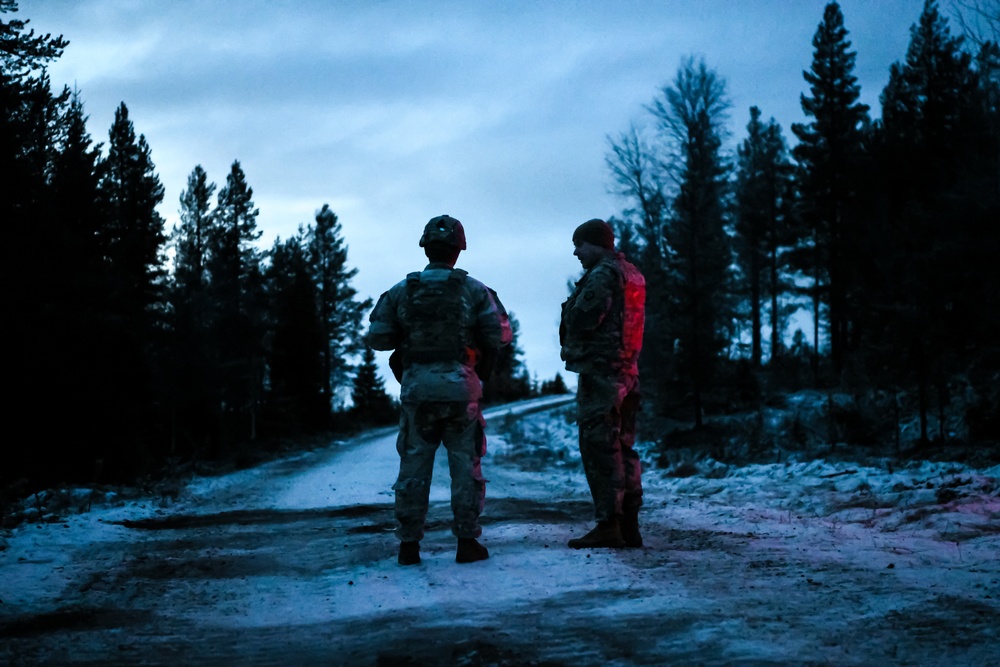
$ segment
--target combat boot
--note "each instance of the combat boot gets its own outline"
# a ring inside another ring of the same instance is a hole
[[[487,559],[489,555],[487,548],[479,543],[475,538],[459,538],[456,556],[456,562],[461,563],[467,563],[479,561]]]
[[[638,507],[633,510],[625,510],[624,514],[620,522],[620,529],[623,540],[626,547],[634,548],[643,547],[642,537],[639,529],[638,514]]]
[[[400,545],[398,557],[398,563],[401,565],[413,565],[420,564],[421,560],[419,550],[419,541],[402,541]]]
[[[611,548],[620,548],[625,546],[621,530],[617,519],[600,521],[596,527],[582,537],[569,540],[568,547],[575,549],[608,547]]]

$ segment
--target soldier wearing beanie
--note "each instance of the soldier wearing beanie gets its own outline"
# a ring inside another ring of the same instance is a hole
[[[489,376],[489,359],[495,359],[498,350],[512,341],[512,332],[506,311],[493,290],[454,266],[461,251],[467,249],[464,228],[459,220],[443,214],[428,221],[419,242],[430,262],[423,271],[414,272],[382,294],[371,314],[367,343],[375,350],[394,350],[389,363],[400,385],[401,419],[397,445],[401,465],[394,488],[397,535],[400,541],[398,561],[403,566],[420,564],[419,542],[423,538],[435,452],[442,443],[447,451],[451,479],[453,519],[452,531],[458,540],[456,562],[465,563],[488,559],[488,550],[475,539],[482,534],[478,519],[484,507],[485,485],[480,462],[486,450],[483,415],[480,406],[482,383]]]
[[[571,295],[562,305],[560,329],[561,356],[569,371],[578,373],[578,426],[581,457],[594,504],[597,526],[583,537],[569,540],[570,548],[623,547],[642,547],[638,518],[642,497],[640,460],[634,449],[636,416],[640,401],[637,360],[641,349],[644,321],[645,280],[636,267],[614,248],[615,237],[612,228],[603,220],[591,219],[578,226],[573,234],[574,251],[585,271]]]
[[[605,221],[598,219],[593,219],[583,223],[575,230],[572,238],[574,245],[584,242],[609,250],[614,250],[615,235],[612,229]]]

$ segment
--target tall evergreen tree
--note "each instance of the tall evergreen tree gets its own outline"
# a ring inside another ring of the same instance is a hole
[[[651,108],[662,129],[677,152],[676,175],[680,188],[673,203],[672,216],[665,230],[667,242],[672,251],[667,264],[667,293],[673,301],[670,324],[678,353],[678,372],[690,388],[696,428],[702,425],[706,392],[713,382],[717,362],[722,351],[730,345],[732,313],[731,273],[732,249],[726,230],[728,189],[727,180],[728,167],[721,153],[723,125],[729,105],[725,92],[725,82],[702,61],[688,59],[680,68],[672,86],[664,87]]]
[[[219,437],[224,446],[243,439],[256,437],[256,417],[263,390],[263,334],[265,326],[260,252],[255,245],[261,234],[256,223],[259,212],[253,201],[253,191],[238,160],[233,162],[224,187],[219,191],[210,234],[207,261],[213,317],[212,332],[216,347],[214,353],[218,361],[219,411],[225,419],[234,418],[241,431],[233,435],[227,432]]]
[[[100,241],[107,213],[100,190],[101,164],[100,146],[93,144],[87,129],[82,103],[75,94],[65,107],[56,132],[56,150],[49,169],[50,198],[45,211],[49,242],[45,249],[45,258],[38,265],[43,293],[39,298],[50,307],[53,332],[75,332],[47,353],[54,359],[58,359],[59,375],[73,386],[62,394],[80,396],[73,403],[80,406],[81,414],[95,414],[103,401],[100,392],[94,390],[93,378],[102,376],[100,369],[106,361],[100,353],[110,328],[109,271]]]
[[[85,281],[101,272],[98,265],[105,259],[99,244],[106,213],[100,190],[102,161],[100,144],[94,145],[86,126],[87,117],[78,94],[74,93],[65,107],[56,133],[56,151],[49,172],[49,180],[53,197],[50,214],[52,222],[60,227],[62,237],[57,240],[64,245],[59,252],[58,264],[73,267],[65,272],[76,279]]]
[[[383,379],[378,375],[375,351],[366,345],[353,383],[351,415],[357,420],[359,426],[388,424],[398,419],[398,413],[392,399],[386,392]]]
[[[38,143],[30,137],[31,128],[29,121],[32,91],[41,91],[48,95],[49,88],[47,79],[43,75],[44,66],[61,56],[68,42],[61,37],[53,38],[50,34],[38,35],[27,27],[28,21],[14,19],[12,15],[18,11],[17,3],[12,0],[0,0],[0,173],[4,174],[6,188],[4,197],[0,198],[0,217],[12,233],[28,235],[33,226],[25,223],[37,203],[28,198],[41,187],[43,174],[32,157],[29,147]],[[13,260],[17,262],[17,252]]]
[[[888,201],[884,233],[889,245],[880,262],[880,331],[891,332],[872,342],[876,347],[893,348],[902,363],[892,365],[896,382],[914,382],[917,388],[922,439],[927,439],[931,389],[936,387],[939,403],[947,401],[947,379],[964,365],[965,352],[986,341],[975,339],[984,298],[989,302],[989,275],[995,275],[995,256],[988,249],[997,249],[996,199],[989,205],[989,191],[995,192],[996,156],[990,157],[989,123],[971,56],[962,50],[962,37],[953,37],[934,0],[926,0],[919,21],[913,26],[905,60],[892,66],[889,81],[880,98],[883,106],[879,150],[881,172],[888,174],[885,187]]]
[[[540,394],[544,396],[547,395],[556,395],[569,393],[569,390],[565,383],[564,379],[560,373],[556,373],[552,380],[548,381],[542,381],[540,389]]]
[[[328,401],[324,390],[327,382],[321,362],[326,348],[318,307],[318,291],[308,259],[305,244],[305,232],[300,227],[299,234],[285,241],[276,240],[271,252],[271,261],[265,273],[270,316],[269,327],[269,402],[280,417],[314,427],[324,425],[329,415]]]
[[[216,189],[203,168],[198,164],[188,177],[186,189],[180,194],[180,222],[172,231],[171,240],[174,250],[174,264],[170,295],[173,319],[172,360],[172,404],[179,433],[174,433],[173,448],[177,449],[178,435],[186,454],[193,453],[211,433],[214,426],[219,393],[218,362],[218,348],[214,343],[212,326],[214,313],[208,269],[213,227],[212,197]]]
[[[810,88],[810,95],[801,95],[802,111],[813,120],[804,124],[792,124],[792,130],[799,140],[792,152],[800,166],[799,181],[804,228],[798,255],[799,267],[812,279],[814,368],[818,361],[821,302],[827,306],[831,358],[836,370],[840,371],[848,348],[854,317],[850,305],[852,297],[857,290],[857,277],[850,250],[856,246],[862,224],[853,206],[858,187],[857,178],[862,166],[864,134],[869,125],[868,106],[859,102],[860,87],[854,74],[856,53],[849,50],[851,45],[841,9],[837,1],[826,4],[823,18],[813,38],[814,54],[812,65],[803,75]]]
[[[11,246],[18,249],[6,264],[11,276],[26,276],[37,258],[31,251],[38,246],[39,216],[48,197],[44,196],[46,169],[54,142],[54,126],[51,122],[58,114],[60,100],[54,99],[45,70],[48,63],[59,58],[68,44],[62,37],[54,38],[49,34],[39,35],[27,27],[29,22],[12,17],[18,10],[17,1],[0,0],[0,168],[5,184],[4,196],[0,198],[0,218],[5,224]],[[26,294],[20,299],[21,289],[9,297],[18,308],[29,307],[38,302],[34,294]]]
[[[156,210],[163,198],[163,188],[155,171],[150,149],[143,135],[136,136],[126,105],[122,103],[117,110],[109,135],[108,153],[101,165],[101,198],[108,214],[99,236],[109,274],[110,286],[109,295],[114,334],[105,340],[108,363],[106,382],[114,396],[112,412],[121,442],[118,450],[109,456],[108,467],[123,466],[126,472],[142,463],[149,453],[136,450],[137,435],[143,432],[151,420],[148,411],[162,385],[162,360],[158,355],[163,346],[163,316],[165,309],[165,260],[163,248],[165,242],[164,221]]]
[[[783,320],[780,302],[788,287],[783,279],[784,263],[783,249],[791,242],[790,213],[794,193],[793,170],[780,127],[773,118],[767,123],[762,122],[760,110],[752,106],[747,128],[748,136],[738,148],[735,235],[738,262],[748,283],[752,328],[751,362],[756,367],[760,366],[763,351],[761,310],[764,298],[770,298],[771,358],[776,358],[782,347]]]
[[[8,447],[0,464],[0,484],[21,478],[36,486],[64,479],[60,476],[73,469],[79,470],[84,459],[53,456],[62,449],[64,437],[73,432],[68,419],[53,418],[69,383],[59,366],[67,337],[66,320],[47,302],[53,283],[47,269],[53,268],[50,254],[63,239],[56,229],[50,229],[45,203],[52,200],[47,187],[47,171],[55,149],[57,117],[62,99],[52,96],[45,67],[60,56],[68,41],[28,30],[27,22],[12,18],[18,3],[4,0],[0,4],[0,172],[5,183],[0,201],[0,216],[11,252],[4,263],[5,293],[3,302],[9,347],[17,353],[10,355],[5,369],[8,413],[21,421],[31,415],[42,416],[36,423],[18,422],[35,434],[35,447]]]
[[[520,331],[520,324],[513,312],[509,312],[508,316],[512,332],[512,341],[498,352],[491,376],[480,378],[484,381],[483,398],[483,403],[499,403],[517,400],[529,397],[531,393],[531,383],[529,374],[520,357],[524,353],[518,342]]]
[[[156,210],[163,198],[164,191],[151,158],[151,151],[143,135],[136,136],[126,105],[122,103],[116,111],[110,134],[108,154],[103,166],[101,187],[108,209],[108,218],[102,232],[105,256],[113,274],[115,300],[125,326],[142,340],[150,338],[156,314],[162,311],[165,270],[163,248],[166,241],[163,219]]]
[[[210,243],[210,234],[212,230],[212,218],[211,199],[216,189],[216,185],[208,181],[207,172],[198,164],[188,177],[186,189],[180,194],[180,224],[173,229],[172,240],[175,248],[174,271],[174,279],[178,290],[185,295],[203,291],[208,282],[207,260]]]
[[[360,351],[361,322],[364,311],[371,307],[371,300],[357,301],[357,290],[349,283],[358,271],[347,267],[347,247],[342,236],[342,228],[337,216],[325,203],[315,218],[315,224],[307,227],[305,237],[310,269],[318,291],[317,302],[323,337],[326,342],[320,360],[320,364],[324,378],[324,395],[328,409],[335,407],[337,390],[348,385],[351,370],[350,357]]]
[[[0,104],[6,106],[4,119],[0,119],[0,166],[4,167],[5,196],[0,197],[0,213],[8,235],[8,245],[17,249],[3,268],[20,288],[9,292],[10,312],[25,315],[21,320],[29,329],[43,327],[32,313],[42,307],[50,293],[53,271],[58,271],[50,242],[59,243],[63,240],[59,230],[51,226],[53,197],[50,187],[51,170],[58,151],[58,136],[62,122],[61,113],[70,95],[67,90],[57,97],[51,93],[49,76],[43,71],[34,76],[26,71],[4,72]],[[32,349],[33,333],[26,335],[27,349]],[[17,48],[17,44],[11,43],[8,48]]]

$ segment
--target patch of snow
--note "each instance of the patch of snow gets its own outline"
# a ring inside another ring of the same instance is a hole
[[[823,460],[734,466],[701,459],[684,478],[655,466],[655,445],[641,442],[644,461],[643,549],[571,551],[565,543],[593,526],[592,505],[579,460],[571,405],[551,409],[533,403],[519,418],[497,409],[488,413],[487,495],[482,541],[491,551],[489,560],[464,566],[454,563],[446,458],[439,453],[421,565],[401,568],[395,561],[391,488],[399,464],[392,430],[227,475],[192,480],[166,508],[157,497],[125,498],[73,489],[44,510],[49,519],[3,531],[0,552],[0,658],[11,664],[239,662],[245,664],[314,663],[336,654],[349,664],[580,664],[584,665],[801,663],[985,665],[1000,652],[1000,466],[977,470],[955,463],[923,462],[889,469]]]

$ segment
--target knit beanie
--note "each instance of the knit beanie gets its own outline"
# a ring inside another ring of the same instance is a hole
[[[610,250],[614,250],[615,236],[613,230],[606,222],[600,219],[591,219],[577,227],[573,235],[572,239],[574,243],[583,242],[587,242]]]

